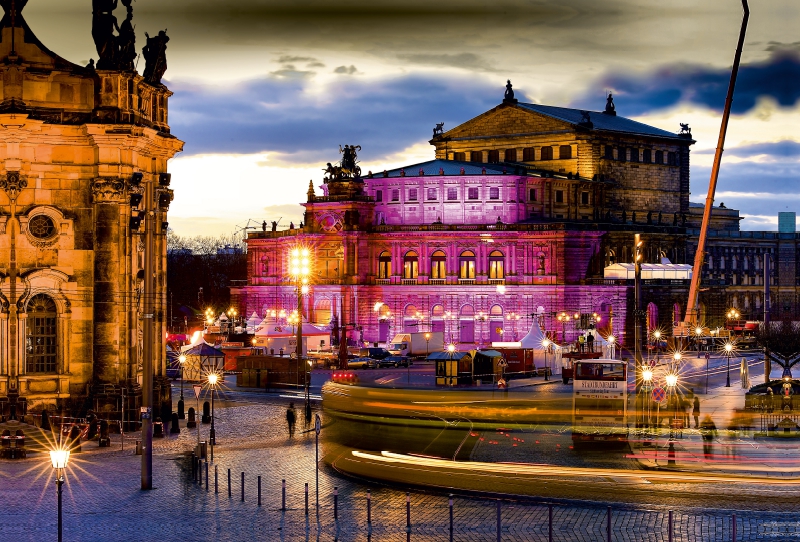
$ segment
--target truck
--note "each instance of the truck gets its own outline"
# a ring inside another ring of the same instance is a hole
[[[397,334],[387,346],[387,350],[393,355],[417,357],[427,356],[431,352],[443,351],[444,347],[444,332],[416,332],[414,333],[403,333]]]

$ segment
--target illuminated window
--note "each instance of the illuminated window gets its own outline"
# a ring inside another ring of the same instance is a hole
[[[397,189],[393,189],[391,192],[391,201],[394,202],[395,202],[399,201],[399,190]]]
[[[408,196],[408,201],[417,201],[417,198],[418,192],[416,188],[411,188],[413,189],[409,189]]]
[[[427,191],[427,200],[432,201],[438,200],[437,199],[437,190],[434,188],[428,188]]]
[[[446,256],[444,252],[440,250],[436,250],[431,256],[431,279],[446,279]]]
[[[459,258],[459,279],[474,279],[476,266],[475,263],[475,254],[471,251],[463,251]]]
[[[505,279],[504,270],[504,257],[502,252],[498,251],[492,251],[489,255],[488,259],[489,261],[489,279]]]
[[[456,188],[448,188],[447,191],[447,200],[453,201],[458,199],[458,189]]]
[[[51,373],[56,372],[57,333],[57,314],[55,304],[51,298],[43,294],[37,294],[28,302],[27,309],[26,360],[26,373]]]
[[[418,275],[418,256],[417,252],[413,250],[406,253],[404,257],[404,263],[403,278],[408,279],[416,279]]]
[[[387,279],[391,277],[391,256],[388,251],[384,251],[379,255],[378,266],[378,278],[383,279]]]
[[[491,163],[498,163],[500,160],[500,155],[499,150],[490,150],[488,153],[488,162]]]
[[[499,187],[490,187],[489,190],[489,199],[494,200],[496,200],[500,198],[500,192]]]

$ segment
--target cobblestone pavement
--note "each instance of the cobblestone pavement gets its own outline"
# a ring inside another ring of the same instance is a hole
[[[217,540],[388,540],[440,541],[449,539],[448,497],[442,493],[411,491],[411,533],[406,532],[406,490],[373,485],[339,476],[323,464],[320,469],[320,515],[314,511],[314,432],[303,433],[302,421],[294,440],[287,437],[284,417],[287,400],[272,396],[257,396],[245,402],[221,401],[217,404],[217,432],[220,445],[215,450],[219,494],[214,492],[214,464],[209,471],[209,486],[191,481],[191,466],[184,453],[197,439],[193,429],[155,442],[154,491],[140,491],[140,458],[132,453],[131,441],[122,452],[117,437],[111,449],[97,449],[95,443],[84,443],[86,452],[73,456],[64,490],[64,540]],[[667,540],[668,508],[674,508],[674,540],[731,541],[731,503],[703,485],[657,484],[642,487],[598,479],[593,495],[577,484],[570,492],[567,480],[561,481],[561,493],[574,501],[556,500],[553,509],[553,541],[606,540],[607,510],[602,501],[633,494],[639,504],[612,504],[612,540]],[[20,462],[0,461],[0,540],[37,541],[54,539],[56,502],[53,472],[46,457],[41,454]],[[789,502],[796,494],[775,488],[752,488],[760,512],[737,512],[737,540],[800,540],[800,523],[796,519],[797,506]],[[496,540],[497,501],[463,496],[455,497],[453,541]],[[548,540],[548,509],[546,503],[504,500],[501,504],[501,540]],[[307,520],[304,511],[304,483],[310,483],[311,513]],[[287,480],[287,511],[281,511],[281,482]],[[367,523],[366,494],[372,490],[371,530]],[[333,488],[339,487],[338,522],[334,521]],[[257,504],[257,475],[262,480],[262,507]],[[228,497],[227,468],[232,470],[231,498]],[[245,501],[241,500],[241,472],[245,472]],[[735,492],[749,492],[750,488],[740,485]],[[208,426],[200,426],[205,437]]]

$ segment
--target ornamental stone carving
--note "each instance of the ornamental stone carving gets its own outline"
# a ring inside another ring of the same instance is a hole
[[[22,177],[18,171],[8,171],[5,178],[0,178],[0,189],[4,190],[12,201],[15,201],[20,192],[27,187],[27,180],[23,177]]]
[[[123,203],[124,185],[123,180],[116,178],[98,178],[93,181],[92,188],[93,203]]]

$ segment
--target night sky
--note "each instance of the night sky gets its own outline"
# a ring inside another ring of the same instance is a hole
[[[680,122],[690,123],[696,143],[692,153],[692,201],[704,202],[741,16],[739,0],[495,0],[491,2],[407,0],[369,1],[187,0],[135,0],[134,11],[138,50],[144,45],[144,31],[153,34],[166,28],[170,38],[165,82],[175,93],[170,102],[170,124],[174,134],[186,142],[185,151],[170,163],[176,196],[170,212],[170,225],[181,235],[228,235],[251,219],[299,223],[309,179],[321,185],[323,164],[339,160],[338,144],[361,144],[361,169],[377,171],[433,158],[433,147],[427,143],[436,122],[445,122],[445,131],[499,104],[508,78],[521,101],[602,111],[607,91],[614,91],[617,113],[677,133]],[[742,229],[777,229],[777,211],[800,211],[800,32],[800,3],[795,0],[750,0],[751,15],[716,200],[742,211]],[[30,0],[23,13],[41,42],[65,58],[83,64],[98,56],[91,38],[91,0]],[[121,4],[116,13],[121,23],[125,15]]]

